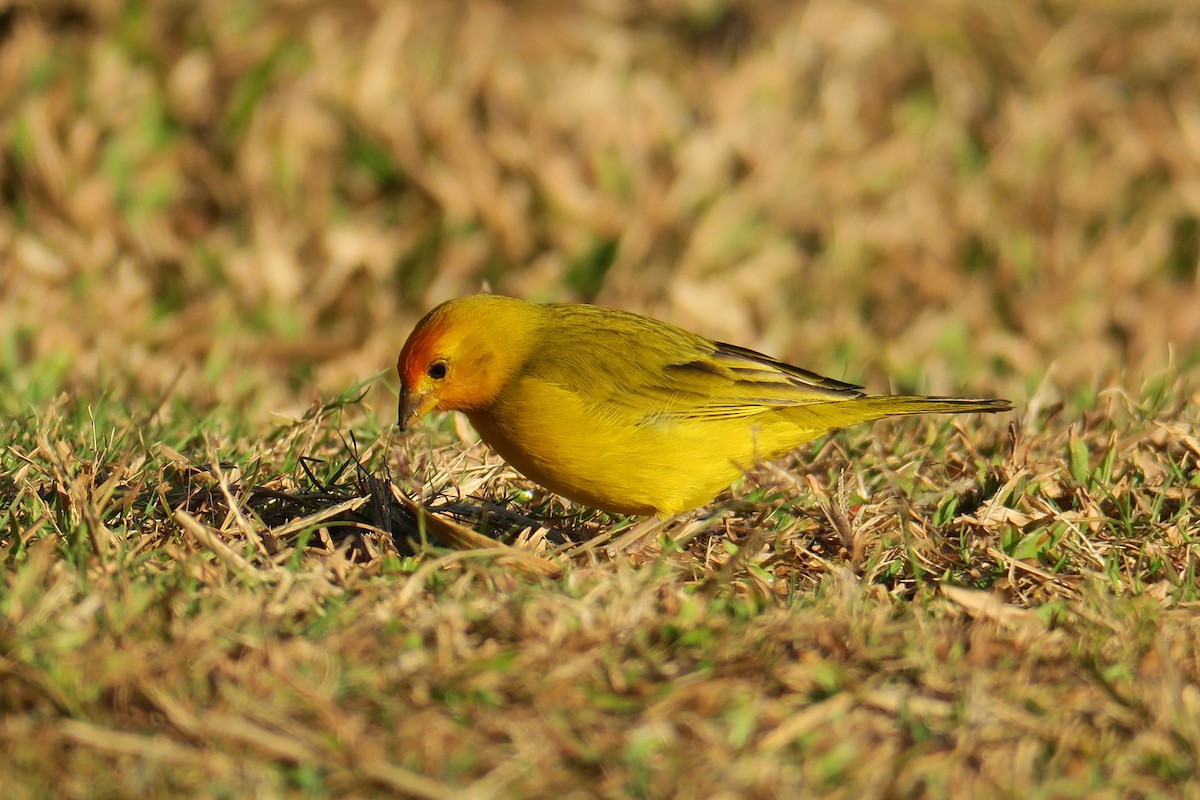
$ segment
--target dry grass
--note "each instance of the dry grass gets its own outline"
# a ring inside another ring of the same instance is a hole
[[[1174,3],[609,3],[127,2],[7,4],[0,12],[0,437],[0,770],[8,797],[170,796],[657,797],[1172,797],[1200,795],[1200,617],[1197,613],[1200,300],[1200,15]],[[488,453],[458,419],[398,439],[387,368],[419,312],[483,284],[534,299],[584,299],[643,311],[879,389],[1010,396],[1021,410],[1008,418],[908,421],[842,432],[756,471],[704,514],[663,522],[608,517],[544,496]]]

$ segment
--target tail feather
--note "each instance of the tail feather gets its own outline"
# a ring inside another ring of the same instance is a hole
[[[1013,407],[1009,400],[999,399],[911,396],[868,395],[837,402],[816,403],[809,406],[797,406],[789,410],[802,421],[811,416],[814,428],[819,427],[826,429],[840,428],[885,417],[911,415],[946,413],[994,413],[1011,411]]]
[[[867,408],[879,408],[885,416],[937,413],[994,413],[1011,411],[1013,407],[1010,401],[1003,399],[945,397],[929,396],[873,396],[867,395],[853,402]]]

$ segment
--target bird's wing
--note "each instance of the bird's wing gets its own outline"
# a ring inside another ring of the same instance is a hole
[[[862,397],[861,388],[793,366],[752,350],[709,340],[670,325],[630,315],[631,319],[617,317],[613,325],[563,325],[558,335],[546,337],[545,350],[529,363],[530,372],[594,402],[598,409],[618,410],[646,421],[743,418],[782,408]],[[622,354],[622,358],[611,358],[612,353]],[[604,321],[614,322],[611,313]]]
[[[662,414],[679,418],[708,419],[746,417],[781,408],[842,400],[863,396],[860,387],[832,379],[777,360],[761,353],[732,345],[704,340],[706,347],[700,349],[695,358],[668,360],[661,368],[662,381],[647,381],[641,388],[642,394],[661,395],[666,401]]]

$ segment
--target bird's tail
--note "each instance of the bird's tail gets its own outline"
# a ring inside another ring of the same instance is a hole
[[[993,413],[1009,411],[1013,409],[1011,402],[1001,399],[907,396],[868,395],[837,402],[818,403],[807,406],[797,406],[791,411],[802,419],[811,413],[814,424],[829,429],[846,427],[855,424],[892,416],[944,413]]]

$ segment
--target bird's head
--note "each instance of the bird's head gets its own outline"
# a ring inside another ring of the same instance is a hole
[[[402,431],[433,410],[473,411],[487,408],[523,361],[533,337],[539,307],[516,299],[490,295],[475,295],[447,301],[429,312],[417,325],[402,348],[397,365],[400,382],[398,424]]]

